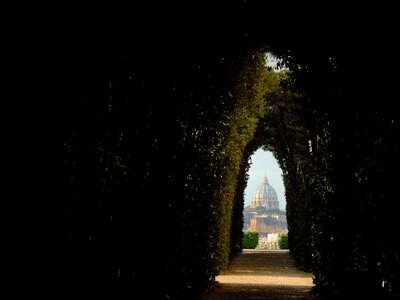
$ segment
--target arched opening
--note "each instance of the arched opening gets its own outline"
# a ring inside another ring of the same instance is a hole
[[[275,250],[280,249],[279,242],[280,235],[287,235],[287,222],[285,209],[286,205],[284,188],[282,176],[282,171],[279,166],[277,161],[274,157],[272,152],[259,148],[250,157],[251,164],[248,173],[248,179],[244,195],[243,225],[244,235],[248,232],[257,232],[258,236],[258,243],[255,248],[265,250]]]
[[[273,186],[276,191],[279,204],[279,209],[285,211],[286,207],[285,193],[282,175],[282,171],[277,161],[272,152],[264,150],[263,148],[259,148],[252,154],[250,158],[251,164],[248,173],[248,178],[244,196],[245,207],[251,206],[251,199],[258,186],[263,182],[264,176],[267,176],[269,183]]]

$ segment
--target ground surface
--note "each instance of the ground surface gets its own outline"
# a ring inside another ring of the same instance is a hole
[[[232,263],[227,270],[223,272],[216,278],[217,284],[203,295],[202,300],[238,299],[242,300],[249,299],[318,299],[313,290],[312,274],[300,271],[296,268],[293,260],[288,251],[284,250],[271,251],[263,250],[244,250]]]

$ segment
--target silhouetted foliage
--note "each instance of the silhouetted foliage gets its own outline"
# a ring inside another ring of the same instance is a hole
[[[111,10],[105,18],[95,19],[84,13],[79,17],[69,13],[67,18],[55,14],[41,20],[43,24],[35,33],[25,56],[38,62],[37,68],[29,71],[28,77],[38,79],[38,91],[32,95],[37,111],[32,112],[33,123],[39,123],[37,144],[29,145],[37,164],[24,175],[32,188],[33,242],[33,282],[62,283],[70,287],[77,282],[124,282],[135,293],[156,281],[159,288],[146,291],[157,297],[184,298],[202,291],[229,262],[229,258],[241,250],[243,198],[250,155],[261,146],[270,147],[284,172],[290,250],[300,265],[313,270],[317,287],[322,292],[339,297],[345,294],[394,298],[399,295],[399,238],[390,231],[397,226],[397,188],[399,120],[397,110],[397,81],[395,64],[397,33],[389,16],[378,23],[366,16],[357,26],[335,14],[291,17],[283,22],[273,22],[264,3],[250,1],[233,1],[219,5],[205,3],[193,10],[170,4],[155,8],[148,4],[138,5],[113,19]],[[265,68],[263,57],[267,49],[283,59],[291,73],[279,76]]]

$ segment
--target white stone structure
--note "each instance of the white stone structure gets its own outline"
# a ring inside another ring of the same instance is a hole
[[[276,250],[280,249],[279,247],[278,240],[279,234],[277,233],[272,233],[270,234],[269,234],[265,237],[260,237],[259,240],[258,244],[256,248],[256,249],[269,250]]]
[[[251,202],[251,207],[254,208],[259,207],[261,206],[267,208],[265,209],[275,210],[273,209],[279,210],[279,203],[276,191],[275,190],[271,185],[269,185],[267,177],[266,178],[266,174],[263,181],[256,190],[254,194],[253,195]]]

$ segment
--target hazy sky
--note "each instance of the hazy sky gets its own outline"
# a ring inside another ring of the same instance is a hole
[[[259,149],[251,156],[252,162],[248,173],[249,177],[245,191],[245,206],[250,205],[251,199],[257,187],[262,183],[265,173],[269,183],[276,191],[278,197],[279,205],[280,210],[286,210],[286,203],[282,175],[282,171],[272,153],[270,152]]]

